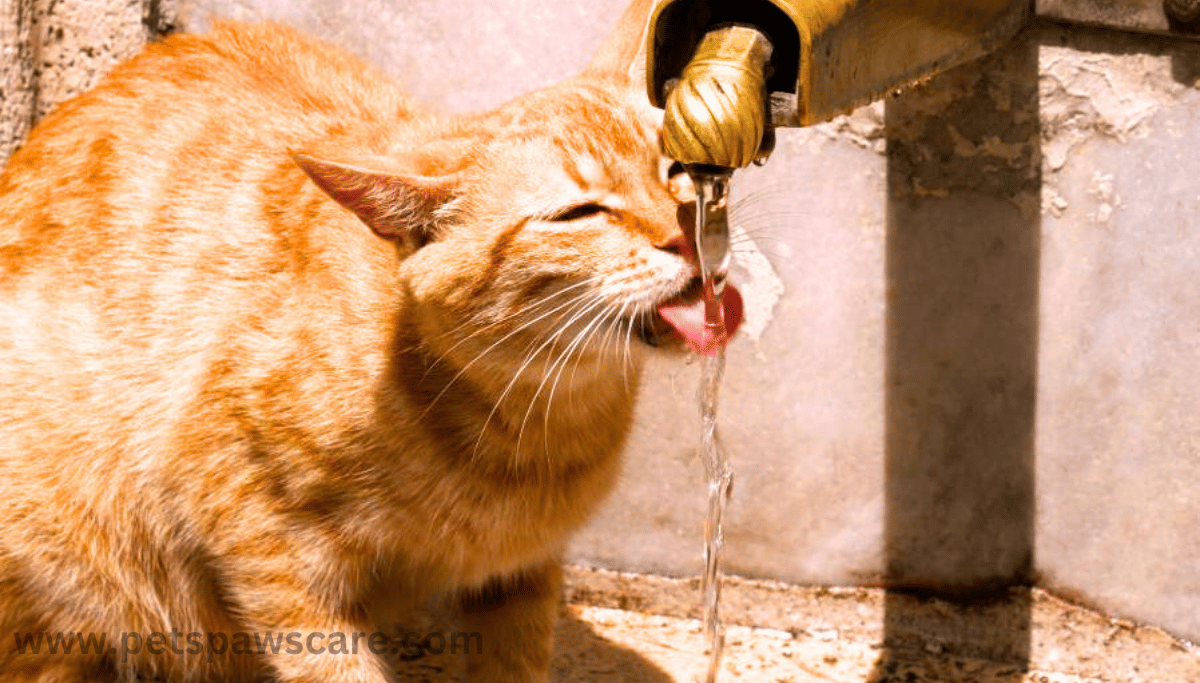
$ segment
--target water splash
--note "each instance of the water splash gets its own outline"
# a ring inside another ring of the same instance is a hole
[[[733,472],[718,436],[717,421],[719,391],[725,367],[725,352],[723,346],[717,353],[704,357],[700,395],[700,406],[702,422],[700,453],[705,466],[708,483],[708,511],[705,524],[705,572],[702,587],[704,606],[704,628],[710,656],[705,683],[716,683],[724,646],[724,632],[719,612],[722,577],[721,565],[724,543],[722,522],[725,508],[732,490]],[[722,299],[730,260],[727,203],[731,169],[689,169],[697,192],[697,206],[694,239],[704,287],[706,326],[712,328],[716,338],[724,340],[726,336]]]

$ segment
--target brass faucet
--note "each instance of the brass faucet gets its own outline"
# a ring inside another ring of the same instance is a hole
[[[680,79],[667,96],[664,123],[664,148],[668,156],[686,165],[698,164],[728,168],[742,168],[758,158],[767,122],[767,96],[765,72],[772,50],[771,44],[763,33],[751,26],[730,25],[712,29],[704,36],[691,60],[684,69]]]
[[[1029,12],[1029,0],[661,0],[652,12],[647,37],[647,85],[651,102],[665,109],[664,144],[667,155],[687,165],[734,170],[766,157],[773,143],[773,127],[807,125],[831,118],[916,79],[985,54],[1012,36],[1023,24]]]

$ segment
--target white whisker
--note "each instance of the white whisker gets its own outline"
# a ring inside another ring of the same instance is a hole
[[[423,375],[423,379],[438,364],[457,348],[476,336],[494,327],[519,316],[529,314],[534,309],[565,293],[569,292],[577,288],[599,280],[599,275],[585,280],[581,281],[559,290],[536,301],[525,308],[510,314],[481,327],[454,344],[430,364]],[[469,320],[437,336],[444,337],[456,333],[474,322]],[[517,329],[516,332],[546,316],[544,315]],[[557,311],[561,307],[550,310],[547,314]]]
[[[552,363],[544,373],[542,379],[530,400],[530,404],[523,417],[518,434],[516,449],[519,452],[524,432],[528,419],[536,405],[537,398],[554,372],[555,367],[565,357],[569,357],[570,352],[588,330],[599,320],[604,319],[600,317],[594,319],[578,333],[569,345],[560,353],[559,358]],[[596,299],[593,304],[579,313],[563,327],[561,331],[565,331],[576,321],[596,308],[605,305],[602,300]],[[548,415],[550,399],[548,397],[545,409]]]
[[[556,312],[574,305],[589,295],[587,291],[576,294],[574,298],[522,324],[491,344],[462,367],[446,384],[422,414],[423,418],[459,378],[477,362],[498,346],[512,337]],[[426,375],[435,363],[443,359],[451,351],[449,350],[426,369]]]
[[[582,330],[568,346],[550,369],[550,373],[555,375],[547,397],[544,413],[543,438],[544,451],[549,459],[549,450],[548,435],[550,430],[549,425],[549,420],[552,403],[559,381],[573,352],[581,359],[583,355],[583,351],[591,337],[598,328],[596,324],[603,321],[607,317],[604,311],[601,311],[601,315],[597,317]],[[573,391],[568,394],[569,399],[575,395]],[[572,375],[571,386],[574,387],[574,375]],[[526,421],[529,416],[529,410],[525,417]],[[578,359],[575,367],[578,368]],[[558,368],[556,373],[554,367]],[[523,421],[522,432],[524,428]]]
[[[623,372],[632,371],[635,367],[632,355],[632,332],[635,320],[632,317],[626,320],[627,324],[625,340],[625,357],[626,363],[623,367]],[[627,394],[629,390],[628,374],[626,375],[626,383],[625,383]]]
[[[576,301],[584,301],[582,309],[574,313],[568,321],[560,326],[538,347],[529,353],[498,398],[481,428],[481,431],[472,453],[472,459],[476,456],[479,447],[488,425],[501,404],[530,363],[549,345],[556,341],[568,327],[594,307],[602,304],[602,301],[596,300],[588,302],[582,296]],[[519,452],[519,440],[518,447],[514,452],[514,458]]]

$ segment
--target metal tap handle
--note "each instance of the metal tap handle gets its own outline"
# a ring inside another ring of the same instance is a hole
[[[707,33],[665,102],[664,145],[666,155],[684,164],[698,164],[732,169],[745,167],[758,158],[767,122],[767,98],[764,70],[770,58],[772,47],[763,33],[750,26],[732,25],[717,28]]]

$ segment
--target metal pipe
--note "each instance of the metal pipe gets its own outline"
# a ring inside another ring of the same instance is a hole
[[[663,0],[653,10],[647,35],[647,89],[653,104],[668,109],[663,138],[669,154],[681,162],[738,168],[768,152],[772,127],[808,125],[828,119],[874,99],[899,86],[985,54],[1011,37],[1026,21],[1030,3],[1026,0]]]

